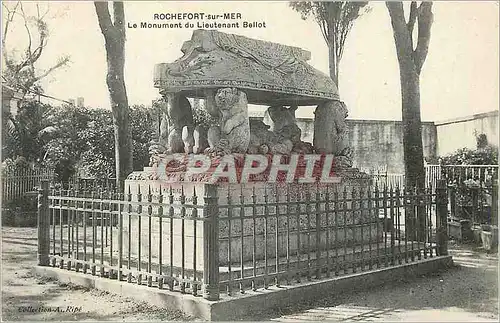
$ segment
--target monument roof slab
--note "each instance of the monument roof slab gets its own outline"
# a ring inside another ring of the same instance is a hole
[[[309,65],[310,53],[300,48],[250,38],[238,35],[225,33],[214,30],[194,30],[191,40],[185,42],[182,47],[183,56],[172,63],[163,63],[155,65],[154,85],[162,91],[167,92],[181,92],[189,97],[204,97],[203,89],[227,87],[235,87],[244,90],[247,95],[248,102],[252,104],[281,104],[314,105],[329,100],[339,100],[337,87],[330,77]]]

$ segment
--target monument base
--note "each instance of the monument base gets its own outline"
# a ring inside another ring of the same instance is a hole
[[[129,250],[133,254],[158,259],[161,251],[162,262],[191,269],[203,265],[203,208],[206,185],[215,185],[218,205],[219,247],[219,265],[226,265],[243,261],[261,260],[267,257],[283,256],[304,252],[313,252],[318,249],[341,248],[381,241],[383,226],[375,212],[361,207],[360,203],[347,202],[344,207],[335,201],[346,198],[359,197],[360,192],[366,193],[370,184],[370,177],[356,169],[346,169],[336,174],[336,183],[300,183],[296,181],[291,183],[255,181],[248,183],[239,183],[171,182],[171,177],[159,178],[157,168],[147,167],[141,172],[133,172],[125,182],[125,194],[133,201],[143,200],[158,203],[161,197],[162,207],[141,208],[141,215],[125,216],[123,220],[124,236],[131,239],[124,239],[124,250]],[[197,207],[182,207],[182,203],[187,206],[195,205]],[[320,230],[315,228],[319,224]]]

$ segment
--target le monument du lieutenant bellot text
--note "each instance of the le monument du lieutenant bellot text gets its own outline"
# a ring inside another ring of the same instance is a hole
[[[263,21],[239,21],[243,18],[241,13],[220,13],[216,14],[198,13],[154,13],[153,18],[154,22],[140,22],[139,24],[133,23],[128,23],[128,28],[196,28],[201,29],[234,28],[266,28],[266,23]],[[163,21],[160,23],[155,21]],[[225,22],[221,22],[222,19]]]

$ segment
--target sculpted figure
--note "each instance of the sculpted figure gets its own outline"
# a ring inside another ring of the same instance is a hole
[[[182,141],[184,145],[184,152],[190,154],[188,153],[193,153],[193,148],[195,144],[195,139],[192,130],[191,132],[188,126],[184,126],[182,129]]]
[[[209,144],[207,136],[207,130],[204,126],[197,125],[194,130],[193,134],[194,140],[193,152],[196,154],[201,153],[208,147],[209,147]]]
[[[220,138],[224,139],[228,142],[224,144],[225,148],[233,152],[245,153],[248,147],[250,139],[250,130],[248,114],[247,98],[245,93],[235,88],[226,88],[218,90],[215,96],[215,103],[219,110],[221,115],[220,130]]]
[[[284,139],[279,136],[273,132],[269,130],[270,126],[265,124],[260,120],[254,120],[256,119],[250,121],[250,142],[249,147],[247,152],[251,154],[288,154],[292,151],[293,143],[288,139]]]
[[[321,153],[329,153],[339,157],[338,160],[344,166],[352,166],[351,155],[351,151],[349,147],[346,119],[348,115],[348,111],[345,104],[340,101],[329,101],[322,104],[318,105],[315,111],[314,136],[314,147]]]
[[[212,126],[208,129],[207,138],[207,139],[210,149],[215,149],[219,142],[221,138],[221,134],[220,127],[216,126]]]
[[[160,135],[159,146],[164,148],[167,153],[173,153],[192,152],[192,147],[194,144],[193,134],[194,126],[191,104],[185,96],[178,94],[167,94],[165,97],[167,102],[167,106],[161,121],[160,128]]]
[[[252,119],[250,122],[250,138],[249,147],[247,152],[250,154],[265,154],[269,153],[271,147],[277,142],[277,138],[275,134],[268,129],[271,127],[260,120]]]
[[[269,107],[267,111],[269,116],[272,121],[273,125],[272,130],[275,134],[281,138],[281,141],[289,140],[293,143],[296,143],[300,141],[301,133],[301,129],[297,126],[296,122],[295,113],[297,106],[291,106],[290,108],[286,108],[283,106],[278,105]]]

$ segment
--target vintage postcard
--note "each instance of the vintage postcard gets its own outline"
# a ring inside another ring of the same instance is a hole
[[[2,232],[2,320],[11,321],[313,321],[498,321],[498,141],[499,77],[499,1],[97,1],[2,1]]]

